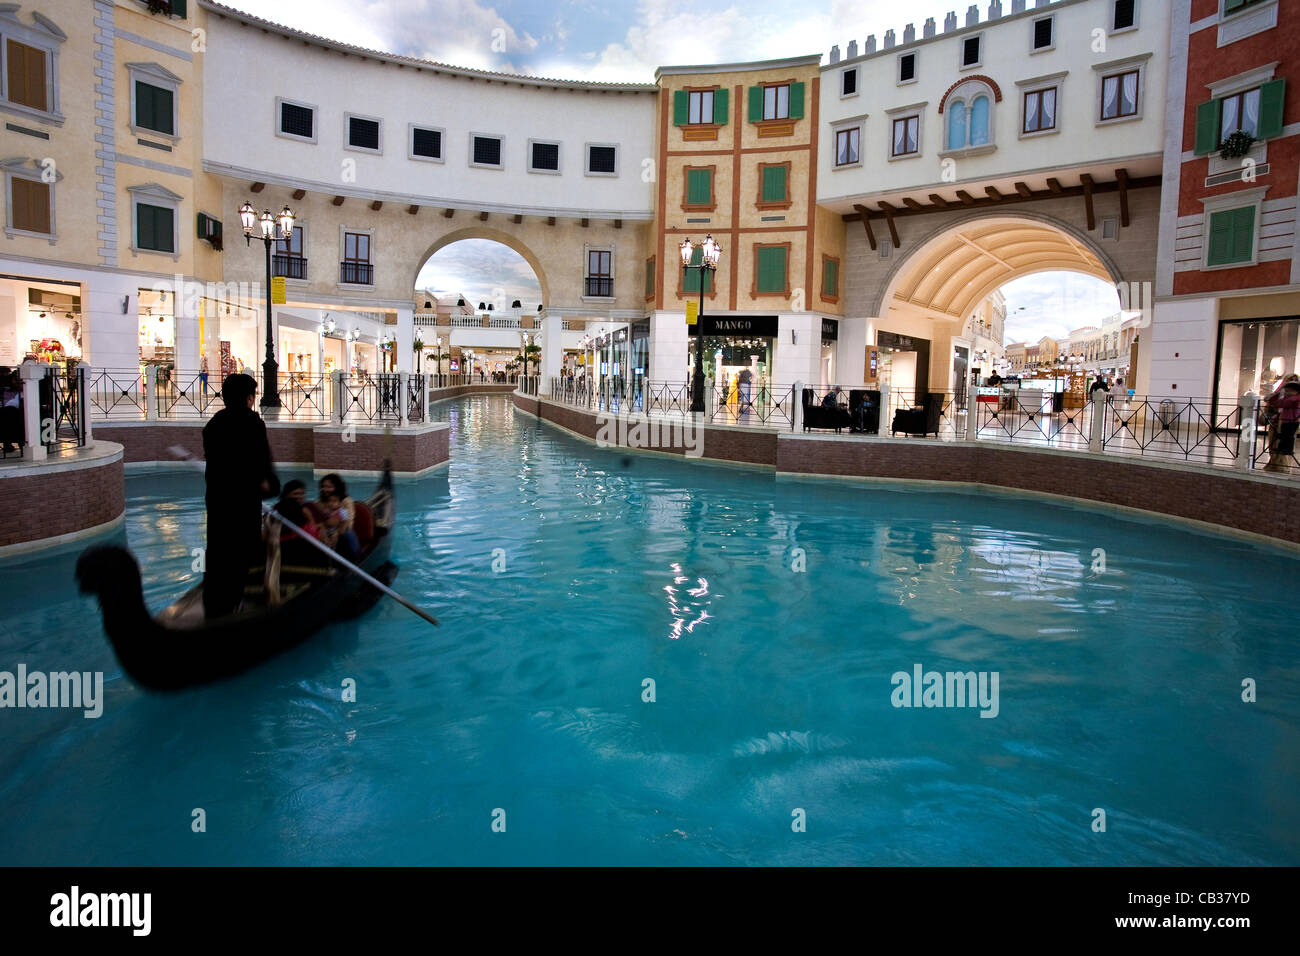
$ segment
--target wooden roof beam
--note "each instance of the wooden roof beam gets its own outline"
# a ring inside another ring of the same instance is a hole
[[[383,201],[376,200],[371,203],[370,208],[373,211],[380,211],[383,205]]]
[[[260,193],[264,189],[266,184],[263,182],[253,182],[250,187],[250,191],[254,193]]]
[[[481,211],[479,214],[479,221],[487,221],[489,214],[487,211]]]
[[[445,208],[443,212],[443,216],[449,219],[453,217],[455,212],[454,208]]]
[[[409,215],[414,215],[418,214],[420,206],[416,204],[413,204],[408,206],[407,211]]]
[[[884,213],[890,234],[891,240],[895,248],[901,248],[901,244],[895,222],[895,213],[897,210],[891,204],[879,200],[878,205]]]
[[[514,224],[518,224],[522,223],[523,219],[522,214],[515,214],[512,220]]]
[[[870,249],[874,251],[877,249],[877,244],[869,219],[869,210],[864,206],[856,203],[854,207],[858,212],[865,229]]]
[[[966,190],[958,190],[956,194],[963,204],[967,206],[975,205],[975,199]]]
[[[1094,181],[1090,174],[1085,173],[1080,176],[1083,189],[1083,194],[1085,202],[1085,208],[1088,231],[1094,231],[1096,225],[1095,212],[1093,200],[1093,193]]]
[[[305,197],[306,193],[306,189],[295,189],[292,194],[292,198],[296,201],[301,201]]]
[[[556,216],[549,216],[547,219],[547,224],[550,226],[556,226]]]
[[[332,200],[332,205],[336,206],[340,206],[343,204],[345,197],[340,195],[335,195]]]
[[[1025,182],[1021,181],[1015,183],[1014,186],[1018,194],[1023,197],[1028,198],[1033,194],[1029,186]]]
[[[1049,177],[1046,181],[1048,188],[1052,193],[1059,194],[1063,192],[1063,188],[1059,180],[1055,177]]]
[[[1128,187],[1129,177],[1126,168],[1121,168],[1116,170],[1116,176],[1119,194],[1121,218],[1121,226],[1127,228],[1130,224],[1130,214],[1128,198]]]
[[[933,205],[941,209],[948,209],[951,205],[948,201],[938,194],[929,194],[929,199]]]
[[[999,190],[993,186],[986,186],[985,191],[988,196],[996,202],[1002,201],[1003,197]]]
[[[909,208],[917,211],[924,209],[923,205],[915,199],[910,197],[906,197],[902,199],[903,204]]]

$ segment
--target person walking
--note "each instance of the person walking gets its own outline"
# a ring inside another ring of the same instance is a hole
[[[753,376],[750,368],[746,365],[738,375],[739,383],[740,399],[742,408],[746,408],[750,407],[751,384]]]
[[[1291,462],[1295,462],[1295,438],[1300,422],[1300,380],[1293,376],[1284,380],[1266,401],[1267,407],[1273,412],[1277,435],[1269,447],[1270,455],[1265,471],[1281,471],[1289,467]]]
[[[224,408],[216,413],[203,429],[202,436],[206,468],[207,543],[203,589],[204,615],[213,619],[234,612],[240,606],[249,569],[263,563],[261,500],[277,496],[281,487],[273,466],[265,422],[253,408],[258,384],[250,375],[234,374],[221,383]]]

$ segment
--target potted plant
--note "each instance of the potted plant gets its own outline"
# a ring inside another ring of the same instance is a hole
[[[416,371],[418,375],[420,372],[420,367],[422,352],[424,345],[423,341],[417,336],[413,343],[413,349],[415,353],[416,361]]]
[[[170,0],[146,0],[148,12],[155,15],[162,14],[170,16],[172,12]]]
[[[1242,130],[1237,130],[1231,134],[1221,143],[1219,149],[1222,159],[1236,159],[1245,157],[1249,152],[1255,141],[1253,136]]]

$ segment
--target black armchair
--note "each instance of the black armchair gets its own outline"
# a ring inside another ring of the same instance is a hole
[[[909,435],[920,435],[925,436],[932,433],[938,437],[945,395],[941,393],[926,393],[923,406],[918,408],[902,409],[896,410],[891,426],[891,434],[902,432]]]
[[[849,390],[849,413],[851,421],[851,431],[878,434],[880,419],[880,392],[876,390]]]
[[[849,411],[837,405],[833,407],[824,406],[816,401],[814,389],[804,388],[801,395],[804,431],[814,428],[834,429],[837,433],[852,424]]]

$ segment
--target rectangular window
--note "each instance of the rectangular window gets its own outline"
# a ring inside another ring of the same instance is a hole
[[[1112,29],[1116,31],[1130,28],[1136,25],[1136,0],[1114,0],[1113,27]]]
[[[348,116],[348,145],[355,148],[378,151],[380,147],[380,121],[354,116]]]
[[[174,135],[175,131],[173,112],[174,95],[172,91],[139,80],[135,81],[135,126],[168,135]]]
[[[617,171],[617,147],[608,145],[589,145],[588,150],[588,157],[587,170],[588,174],[607,175],[615,175]]]
[[[756,272],[755,293],[760,294],[788,293],[787,258],[788,248],[784,245],[778,246],[756,246]]]
[[[693,124],[712,124],[714,120],[714,91],[693,91],[689,93],[689,114],[688,123]]]
[[[412,155],[419,157],[431,159],[442,159],[442,134],[440,130],[426,128],[414,127],[412,131]]]
[[[306,279],[306,261],[303,256],[304,242],[304,227],[295,225],[289,238],[275,240],[273,252],[273,275],[297,279]]]
[[[49,108],[46,81],[46,51],[6,38],[5,58],[7,99],[12,103],[47,112]]]
[[[1219,266],[1251,262],[1254,257],[1255,231],[1255,206],[1249,206],[1210,213],[1210,218],[1207,266]]]
[[[981,62],[981,36],[968,37],[963,41],[962,50],[962,66],[966,67],[979,65]]]
[[[655,269],[655,257],[651,257],[646,260],[645,269],[645,295],[647,299],[655,295],[656,276]]]
[[[587,272],[584,295],[594,297],[613,297],[612,274],[612,253],[608,250],[589,250],[587,254]]]
[[[836,132],[836,157],[835,162],[836,166],[856,165],[859,161],[860,139],[860,127],[854,127],[849,129],[840,130]]]
[[[310,139],[314,139],[314,109],[286,102],[281,102],[280,107],[280,131],[285,134]]]
[[[1051,48],[1054,44],[1053,25],[1054,17],[1047,17],[1033,21],[1033,49],[1037,51]]]
[[[175,214],[173,209],[140,202],[136,204],[137,231],[136,244],[137,249],[171,253],[175,252],[174,224]]]
[[[1240,131],[1248,134],[1253,138],[1258,137],[1260,110],[1260,87],[1221,98],[1220,104],[1220,128],[1219,139],[1221,143],[1234,133]]]
[[[1139,71],[1135,70],[1105,77],[1102,84],[1101,120],[1137,115]]]
[[[845,69],[842,74],[841,96],[849,96],[857,93],[857,87],[858,71],[856,67],[849,69]]]
[[[823,286],[822,293],[824,299],[838,299],[838,261],[829,257],[823,257]]]
[[[685,205],[689,207],[710,207],[714,206],[713,195],[713,174],[711,169],[703,168],[687,168],[687,176]]]
[[[499,137],[481,136],[472,136],[472,161],[476,165],[499,167],[502,165],[502,141]]]
[[[343,259],[340,264],[340,283],[368,285],[373,284],[373,265],[371,261],[371,238],[369,234],[345,232],[344,236]]]
[[[1262,1],[1263,0],[1224,0],[1224,14],[1226,15],[1234,13],[1249,6]]]
[[[559,172],[559,143],[541,142],[532,142],[531,147],[531,169],[535,171]]]
[[[51,193],[49,184],[39,181],[11,175],[10,180],[11,185],[9,198],[13,229],[48,235],[52,233]]]
[[[788,187],[788,177],[789,165],[783,163],[774,165],[760,165],[760,205],[767,204],[789,204]]]
[[[919,149],[919,116],[911,116],[893,120],[892,129],[891,156],[901,156],[918,153]]]
[[[693,252],[689,268],[683,268],[684,274],[682,291],[686,293],[700,293],[701,276],[703,276],[704,290],[705,294],[713,294],[713,271],[696,268],[702,261],[702,248],[697,246]]]
[[[1056,107],[1057,91],[1055,87],[1040,90],[1026,93],[1024,99],[1024,115],[1023,132],[1028,133],[1056,129]]]
[[[789,103],[790,95],[790,86],[788,84],[777,86],[764,87],[763,114],[763,120],[785,119],[790,117]]]
[[[899,75],[898,82],[903,83],[915,80],[917,75],[916,68],[917,54],[913,52],[904,54],[899,57]]]

